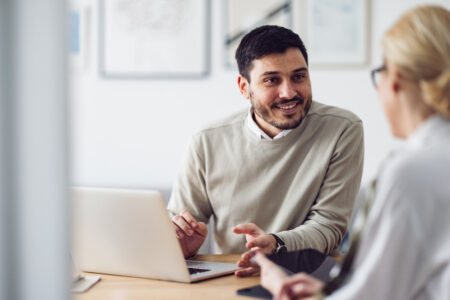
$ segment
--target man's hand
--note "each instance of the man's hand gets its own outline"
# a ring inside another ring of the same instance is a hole
[[[206,238],[207,234],[207,228],[205,223],[201,222],[197,222],[193,216],[186,210],[182,210],[180,214],[173,217],[171,222],[174,224],[175,228],[176,235],[179,241],[185,258],[191,257],[196,254],[198,250],[201,246]]]
[[[251,223],[247,224],[241,224],[233,228],[233,232],[237,234],[245,234],[246,240],[247,242],[245,246],[250,250],[241,255],[241,259],[237,263],[238,267],[244,268],[235,272],[235,275],[241,277],[248,276],[256,274],[259,270],[259,266],[254,264],[250,260],[254,255],[256,250],[261,251],[266,254],[272,254],[276,249],[277,243],[275,239],[272,235],[266,233],[256,225]]]
[[[324,285],[321,281],[314,278],[304,273],[296,274],[292,276],[288,276],[276,265],[261,253],[255,253],[255,260],[261,268],[261,285],[271,292],[275,299],[314,299],[322,289]]]

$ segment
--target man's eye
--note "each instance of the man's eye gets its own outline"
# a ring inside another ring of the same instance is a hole
[[[298,81],[302,80],[307,76],[304,74],[296,74],[293,76],[293,80]]]
[[[278,78],[266,78],[265,80],[264,78],[264,83],[271,84],[276,83],[278,82]]]

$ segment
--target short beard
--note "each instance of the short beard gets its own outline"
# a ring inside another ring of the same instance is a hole
[[[308,112],[312,102],[311,99],[304,100],[306,99],[300,97],[296,97],[287,100],[283,100],[273,104],[272,107],[281,104],[286,103],[292,101],[296,101],[300,103],[297,105],[303,105],[306,101],[306,105],[304,108],[305,114],[297,120],[292,120],[292,122],[278,122],[274,119],[269,119],[270,115],[269,111],[266,108],[255,105],[253,98],[253,94],[254,93],[250,92],[250,99],[253,111],[257,115],[266,122],[275,127],[279,129],[284,130],[294,129],[298,127]],[[292,114],[291,116],[287,116],[288,119],[295,118]]]

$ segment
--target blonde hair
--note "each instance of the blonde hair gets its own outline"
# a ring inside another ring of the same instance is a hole
[[[401,74],[418,82],[422,92],[422,98],[427,105],[437,112],[445,116],[450,118],[450,11],[444,8],[437,6],[420,6],[404,14],[385,34],[383,38],[383,50],[385,58],[398,66]]]

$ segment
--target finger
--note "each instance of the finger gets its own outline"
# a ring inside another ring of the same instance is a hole
[[[243,260],[237,262],[237,266],[241,268],[247,268],[253,266],[250,261],[241,261]]]
[[[291,285],[289,289],[290,289],[289,294],[292,297],[309,297],[314,295],[319,292],[315,290],[314,286],[306,284],[299,283]]]
[[[182,216],[178,215],[172,218],[172,222],[178,226],[183,232],[185,234],[188,236],[192,236],[194,234],[194,230],[193,229],[189,224]]]
[[[257,251],[254,256],[254,260],[259,266],[268,267],[274,265],[262,252],[258,251]]]
[[[246,268],[252,266],[257,266],[255,263],[254,265],[248,260],[240,260],[236,263],[238,267],[242,268]]]
[[[315,278],[305,273],[295,274],[294,279],[288,278],[294,282],[291,286],[292,293],[296,295],[311,296],[315,295],[321,291],[324,285],[323,281]],[[289,281],[286,281],[286,284],[289,284]]]
[[[242,254],[241,256],[241,260],[243,261],[247,261],[247,262],[251,260],[255,255],[258,250],[259,252],[259,249],[253,249],[248,251],[247,251]]]
[[[243,259],[242,259],[237,262],[237,265],[242,268],[245,268],[253,266],[253,267],[257,267],[258,265],[252,259],[252,258],[247,257]]]
[[[263,249],[270,245],[270,240],[271,236],[266,234],[265,234],[258,237],[252,239],[246,243],[246,248],[251,249],[256,247],[260,248],[264,248]]]
[[[286,279],[285,283],[289,285],[289,284],[302,283],[310,285],[310,284],[315,285],[319,285],[322,283],[321,281],[314,278],[315,277],[310,276],[305,273],[302,272],[289,277],[289,278]]]
[[[198,227],[195,229],[197,233],[201,235],[202,236],[206,237],[208,232],[207,225],[203,222],[198,222]]]
[[[278,296],[273,299],[280,300],[287,300],[294,299],[293,294],[293,293],[290,288],[290,287],[287,288],[283,287],[282,286],[278,292]],[[303,298],[300,299],[304,300]]]
[[[236,226],[232,229],[234,233],[239,234],[253,234],[257,233],[262,230],[259,227],[252,223],[247,223],[245,224],[240,224]]]
[[[180,213],[180,214],[190,225],[194,230],[198,228],[199,225],[195,218],[194,218],[188,210],[182,210]]]
[[[177,224],[175,224],[172,220],[172,223],[174,227],[176,235],[178,239],[182,239],[184,236],[183,231],[179,228]]]
[[[280,295],[287,295],[291,298],[302,297],[306,297],[313,296],[319,293],[323,286],[323,282],[312,277],[304,273],[299,273],[301,274],[296,274],[292,276],[285,278],[280,288]]]
[[[245,277],[255,275],[259,273],[259,267],[247,267],[249,268],[242,269],[235,272],[235,275],[238,277]]]

